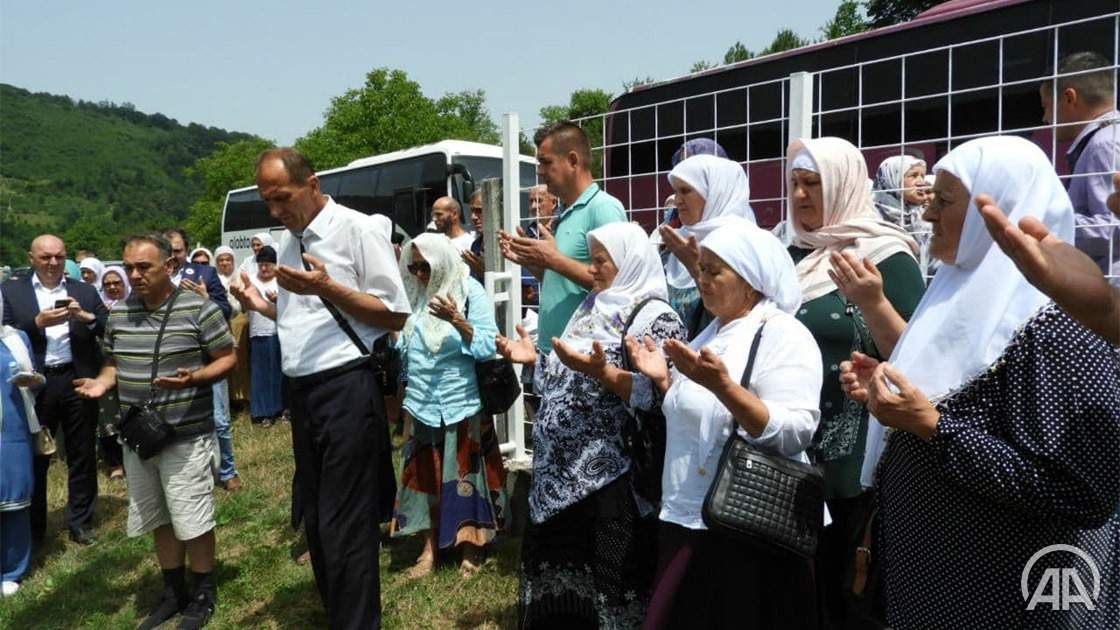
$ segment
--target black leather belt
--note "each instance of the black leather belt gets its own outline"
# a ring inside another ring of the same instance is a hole
[[[72,361],[67,363],[59,364],[48,366],[44,366],[43,370],[43,374],[46,375],[59,374],[72,371],[74,367]]]
[[[303,390],[327,381],[339,375],[361,368],[370,368],[371,364],[371,360],[369,356],[363,356],[339,366],[308,375],[299,377],[288,377],[289,385],[296,390]]]

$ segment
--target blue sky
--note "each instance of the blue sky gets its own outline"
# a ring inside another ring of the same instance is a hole
[[[526,128],[536,125],[540,106],[565,103],[572,90],[588,86],[619,93],[623,82],[638,76],[662,79],[684,74],[696,59],[718,60],[736,39],[755,51],[765,46],[780,28],[790,27],[803,36],[819,37],[819,29],[832,15],[840,0],[801,0],[783,5],[793,10],[778,13],[771,2],[664,1],[484,2],[321,2],[205,0],[172,3],[145,1],[72,2],[0,0],[0,82],[87,100],[130,102],[143,112],[159,112],[179,120],[250,132],[287,144],[320,124],[330,98],[363,83],[366,71],[381,65],[403,69],[433,98],[450,91],[484,88],[492,115],[516,110]]]

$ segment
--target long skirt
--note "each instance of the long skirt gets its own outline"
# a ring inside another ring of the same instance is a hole
[[[230,331],[234,339],[235,351],[237,359],[237,365],[229,377],[230,386],[229,391],[230,401],[236,401],[245,402],[250,400],[250,385],[251,379],[250,356],[250,349],[248,317],[245,313],[241,313],[230,320]]]
[[[492,419],[480,413],[453,424],[434,428],[413,420],[413,434],[401,449],[402,469],[390,531],[395,538],[435,528],[439,548],[446,549],[465,543],[481,546],[491,542],[503,527],[508,514],[508,496],[505,486],[505,472]]]
[[[251,337],[251,387],[250,412],[253,419],[272,418],[281,414],[284,408],[284,385],[281,367],[280,344],[276,335]]]
[[[691,530],[672,523],[660,522],[658,538],[658,565],[651,599],[643,630],[679,629],[768,628],[799,629],[817,628],[816,590],[810,561],[780,552],[744,544],[708,530]]]
[[[521,628],[636,628],[640,626],[645,612],[654,564],[652,518],[641,519],[627,474],[542,523],[528,523],[523,541],[519,603]]]

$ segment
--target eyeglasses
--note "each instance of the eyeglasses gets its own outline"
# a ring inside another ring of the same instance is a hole
[[[408,271],[414,275],[419,275],[420,273],[429,274],[431,273],[431,267],[429,263],[425,262],[419,263],[412,263],[407,266]]]

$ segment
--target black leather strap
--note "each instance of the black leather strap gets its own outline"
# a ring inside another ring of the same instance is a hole
[[[766,323],[764,320],[759,327],[753,339],[749,354],[747,363],[740,381],[740,383],[744,388],[749,389],[749,382],[752,375],[754,366],[762,335]]]
[[[359,350],[363,356],[369,356],[370,352],[350,324],[335,305],[321,296],[319,298],[339,326],[351,341]],[[299,238],[301,261],[305,271],[312,271],[311,266],[301,257],[307,253],[301,238]]]
[[[655,297],[647,297],[637,304],[628,316],[624,325],[620,341],[621,345],[621,356],[622,368],[628,371],[632,371],[632,364],[629,357],[625,339],[638,314],[647,304],[653,301],[660,301],[669,304],[665,300]],[[640,344],[643,340],[638,340]]]
[[[151,395],[154,397],[156,390],[154,383],[158,373],[158,366],[160,359],[160,348],[162,340],[167,324],[171,317],[174,304],[181,292],[177,287],[173,292],[166,308],[165,315],[157,335],[151,372]]]

